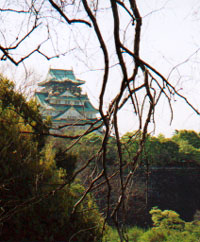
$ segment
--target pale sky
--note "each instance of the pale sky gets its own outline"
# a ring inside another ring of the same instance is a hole
[[[178,89],[182,88],[181,93],[185,95],[192,104],[199,110],[200,96],[200,51],[197,50],[200,48],[200,4],[199,0],[145,0],[138,2],[141,14],[144,18],[141,39],[141,58],[150,64],[166,77],[170,75],[169,79]],[[101,55],[94,36],[88,33],[86,26],[74,26],[72,35],[72,27],[62,25],[58,25],[53,29],[59,33],[59,37],[52,33],[57,44],[56,49],[63,48],[61,49],[72,50],[68,54],[59,58],[48,61],[37,54],[32,56],[25,64],[28,70],[33,69],[43,79],[50,67],[62,69],[73,69],[78,78],[86,80],[84,88],[91,100],[94,106],[98,108],[98,97],[101,86],[102,71],[95,70],[102,68]],[[161,101],[156,113],[156,128],[155,135],[162,133],[167,136],[172,136],[174,129],[193,129],[200,133],[200,117],[195,114],[183,101],[176,97],[173,103],[174,115],[173,121],[170,127],[170,114],[168,105],[166,100]],[[136,122],[131,110],[127,107],[120,115],[120,130],[121,134],[136,129]],[[113,68],[110,76],[109,91],[107,91],[106,101],[107,105],[119,86],[117,82],[117,76],[120,75],[117,69]],[[109,18],[106,11],[102,13],[101,21],[103,33],[108,42],[111,41],[112,35],[110,31]],[[46,36],[41,28],[34,37],[35,43]],[[13,24],[11,19],[9,28],[5,29],[9,34],[9,38],[15,37],[12,31]],[[52,55],[52,45],[49,41],[44,48]],[[23,70],[22,65],[17,68],[17,72],[18,80]],[[5,63],[0,63],[0,70],[5,70]],[[75,44],[79,44],[79,50],[74,50]],[[0,42],[3,43],[3,35],[0,35]],[[6,19],[3,19],[3,24],[7,24]],[[27,49],[31,47],[28,43]]]

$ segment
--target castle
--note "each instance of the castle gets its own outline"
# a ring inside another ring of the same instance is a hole
[[[86,82],[82,80],[76,79],[72,70],[49,69],[46,79],[38,84],[41,88],[41,90],[35,93],[36,100],[40,105],[40,109],[41,113],[44,118],[50,115],[52,122],[52,127],[55,128],[67,127],[75,129],[87,129],[89,124],[97,120],[96,115],[98,112],[92,105],[87,95],[82,93],[81,85]]]

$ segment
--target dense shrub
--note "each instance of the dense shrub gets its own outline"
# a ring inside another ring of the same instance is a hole
[[[2,77],[0,77],[0,161],[0,171],[1,175],[0,180],[0,222],[1,226],[0,235],[0,241],[71,241],[88,242],[101,240],[101,234],[102,219],[94,202],[90,195],[79,205],[76,211],[72,215],[73,206],[80,198],[84,192],[84,188],[79,181],[70,179],[75,168],[75,164],[76,160],[74,156],[67,156],[61,157],[60,153],[56,153],[51,143],[46,143],[45,136],[48,132],[48,123],[42,120],[37,105],[31,100],[28,104],[23,96],[14,90],[14,85]]]
[[[165,210],[163,211],[155,207],[149,212],[151,213],[154,226],[146,230],[137,227],[129,228],[127,230],[127,234],[124,236],[129,239],[130,242],[169,242],[195,242],[199,241],[200,235],[200,221],[186,222],[180,219],[179,215],[175,212],[170,210]],[[109,233],[105,234],[103,242],[119,242],[120,240],[116,229],[109,228]]]
[[[152,219],[154,228],[165,229],[173,229],[182,231],[184,229],[185,223],[182,219],[181,220],[179,214],[174,211],[169,210],[165,210],[163,211],[159,209],[156,207],[155,207],[151,209],[150,214],[152,215]]]

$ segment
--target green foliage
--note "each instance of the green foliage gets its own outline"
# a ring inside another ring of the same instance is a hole
[[[200,149],[198,149],[194,147],[190,144],[188,144],[188,142],[184,140],[180,140],[182,141],[179,141],[179,150],[182,160],[182,161],[186,162],[190,162],[190,163],[192,162],[200,164]]]
[[[45,138],[44,133],[48,133],[50,123],[47,121],[43,121],[41,116],[39,112],[39,108],[33,100],[27,102],[21,93],[16,92],[14,88],[14,84],[0,75],[0,114],[1,112],[0,121],[0,126],[1,130],[5,130],[4,134],[2,134],[6,140],[6,136],[10,137],[14,137],[14,135],[9,136],[9,132],[19,132],[20,130],[34,132],[33,139],[37,142],[39,150],[43,147],[45,142]],[[10,141],[8,137],[6,144]],[[25,142],[22,137],[22,142]],[[28,137],[25,134],[24,137]]]
[[[144,234],[145,230],[136,226],[132,228],[130,228],[127,230],[128,238],[129,240],[133,242],[137,242],[140,237]]]
[[[185,231],[186,231],[190,234],[192,235],[193,233],[196,237],[200,238],[200,221],[195,221],[195,220],[191,222],[186,222],[185,225]]]
[[[116,229],[109,226],[108,226],[105,232],[104,233],[103,239],[102,242],[120,242],[119,234],[118,233]]]
[[[138,242],[159,242],[163,241],[168,242],[194,242],[198,241],[199,237],[199,235],[194,232],[195,231],[190,232],[186,230],[182,231],[170,230],[165,229],[161,229],[153,230],[155,229],[150,229],[144,233],[138,240]],[[196,227],[197,229],[197,226]]]
[[[159,230],[153,230],[151,229],[147,231],[139,238],[138,242],[155,242],[168,241],[166,240],[167,238],[167,231]]]
[[[150,237],[148,241],[157,241],[151,239],[158,235],[160,236],[163,235],[163,239],[161,240],[156,240],[159,241],[178,242],[185,241],[189,242],[196,241],[200,236],[200,222],[196,221],[192,222],[186,222],[181,219],[178,213],[174,212],[176,211],[166,210],[163,211],[155,207],[151,209],[150,213],[152,217],[154,228],[151,229],[150,232],[147,232]]]
[[[181,158],[182,161],[185,162],[195,163],[200,164],[200,136],[195,131],[189,130],[183,130],[177,131],[176,129],[176,131],[172,138],[179,146],[179,150]]]
[[[179,215],[175,212],[170,210],[165,210],[163,211],[154,206],[150,212],[152,215],[152,219],[154,223],[154,227],[146,230],[137,227],[129,228],[126,231],[125,237],[129,239],[128,241],[135,242],[190,242],[194,242],[199,241],[200,235],[200,221],[186,222],[180,219]],[[109,227],[104,237],[103,242],[116,242],[120,241],[119,236],[116,229]]]
[[[172,138],[166,138],[161,134],[157,137],[147,135],[143,150],[140,156],[140,164],[144,166],[148,163],[149,165],[154,166],[182,166],[186,164],[200,164],[200,136],[194,131],[180,130],[175,133]],[[131,162],[136,154],[139,147],[140,138],[142,134],[134,132],[129,132],[124,135],[121,139],[123,150],[123,156],[127,163]]]
[[[125,229],[127,230],[123,232],[125,233],[124,234],[125,238],[132,242],[137,242],[138,240],[142,235],[145,232],[144,229],[140,228],[136,226],[134,227]],[[104,234],[103,241],[101,242],[120,242],[119,234],[118,233],[116,228],[114,228],[107,226],[106,230]]]
[[[64,169],[66,173],[64,177],[63,177],[68,183],[72,182],[72,179],[73,173],[76,167],[77,161],[77,156],[71,153],[69,153],[63,152],[61,148],[58,148],[58,149],[55,156],[56,165],[59,169],[60,168]]]
[[[148,163],[149,165],[160,166],[166,166],[174,164],[180,161],[179,150],[179,146],[177,143],[170,139],[166,139],[163,135],[159,135],[159,137],[155,137],[148,135],[146,139],[143,151],[140,156],[141,165],[145,165]],[[133,133],[127,133],[122,137],[121,141],[123,145],[123,154],[127,162],[131,162],[137,151],[139,147],[140,137],[141,139],[141,134],[137,135],[134,131]]]
[[[149,164],[152,165],[163,166],[167,166],[175,163],[179,161],[179,147],[176,143],[169,139],[163,138],[158,138],[149,136],[145,143],[143,155],[145,157],[142,159],[148,160]]]
[[[76,180],[69,184],[68,180],[71,176],[75,168],[75,163],[76,157],[72,156],[67,156],[61,157],[62,154],[56,153],[51,142],[47,144],[43,134],[48,132],[48,127],[42,120],[37,105],[31,101],[27,103],[21,94],[14,92],[14,85],[7,80],[1,77],[0,100],[0,169],[1,173],[0,182],[0,206],[1,208],[0,219],[2,226],[0,233],[0,241],[85,241],[98,241],[101,237],[101,233],[102,219],[94,202],[90,195],[87,196],[83,203],[80,204],[74,214],[72,214],[73,206],[80,198],[84,191],[84,187]],[[69,164],[66,163],[70,160]]]
[[[90,133],[82,138],[79,144],[80,144],[78,149],[80,156],[81,159],[85,161],[85,160],[89,159],[92,155],[96,154],[100,148],[103,140],[103,136],[96,133]]]
[[[123,155],[124,159],[127,163],[131,162],[133,158],[136,154],[137,150],[139,146],[139,138],[136,132],[127,132],[126,134],[122,136],[121,140],[123,151]]]
[[[157,207],[153,207],[150,212],[150,213],[152,216],[153,225],[155,228],[164,229],[173,229],[182,231],[184,229],[185,223],[175,211],[167,210],[161,211],[163,210],[158,209]]]
[[[139,159],[142,166],[146,166],[148,162],[149,166],[183,166],[186,164],[200,164],[200,149],[195,147],[199,146],[198,145],[199,139],[199,135],[193,131],[189,131],[181,130],[171,138],[165,138],[161,133],[156,137],[149,135],[147,135],[143,150],[141,154]],[[101,148],[103,140],[103,135],[95,133],[90,133],[82,138],[76,147],[72,151],[79,156],[79,162],[84,162],[90,158],[98,152]],[[131,163],[138,150],[140,141],[142,134],[135,132],[129,132],[121,137],[122,151],[123,161],[126,163]],[[107,162],[112,171],[112,165],[115,165],[118,159],[118,156],[116,140],[112,135],[108,140],[107,147],[107,153],[106,158]],[[62,147],[65,148],[74,142],[69,140],[61,143],[65,143],[65,146]],[[192,136],[192,138],[187,140],[185,137],[187,133],[189,137]],[[93,161],[92,165],[96,164],[96,160]],[[101,163],[100,161],[98,165]]]
[[[190,145],[197,149],[200,148],[200,138],[199,134],[192,130],[176,130],[175,133],[172,138],[175,142],[179,143],[179,142],[184,140],[185,141]]]

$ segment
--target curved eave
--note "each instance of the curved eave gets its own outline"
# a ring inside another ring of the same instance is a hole
[[[88,124],[92,124],[94,122],[98,120],[96,119],[91,119],[87,118],[83,119],[70,119],[72,120],[68,119],[56,119],[52,118],[52,122],[57,123],[61,123],[61,122],[66,124],[68,123],[72,123],[72,124],[76,122],[77,125],[83,123],[86,125]]]
[[[47,86],[49,86],[53,84],[66,84],[70,83],[74,84],[78,86],[83,84],[86,82],[82,80],[78,80],[62,79],[58,80],[60,79],[51,78],[53,79],[46,80],[42,82],[38,83],[38,86],[44,86],[42,87]]]

